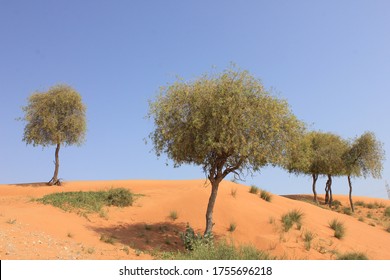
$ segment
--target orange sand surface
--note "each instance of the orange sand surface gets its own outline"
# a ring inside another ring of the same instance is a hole
[[[121,181],[82,181],[66,182],[60,187],[52,187],[37,183],[32,184],[0,185],[0,259],[153,259],[153,250],[175,251],[183,248],[179,233],[184,231],[187,222],[196,230],[202,233],[205,226],[205,214],[211,187],[202,180],[170,181],[123,180]],[[249,187],[231,182],[225,181],[221,183],[214,211],[214,233],[217,238],[223,238],[235,244],[250,244],[278,258],[287,259],[335,259],[338,253],[357,251],[365,253],[369,259],[390,259],[390,235],[383,225],[359,221],[356,216],[351,216],[339,213],[305,202],[281,196],[273,195],[271,203],[264,201],[257,195],[249,193]],[[73,212],[66,212],[50,205],[44,205],[33,200],[50,193],[58,192],[107,190],[113,187],[123,187],[143,196],[137,196],[133,206],[121,208],[115,207],[105,208],[105,215],[91,214],[83,216]],[[294,208],[304,213],[302,226],[299,230],[295,227],[287,232],[283,231],[280,217]],[[334,231],[327,225],[334,217],[343,222],[346,228],[345,238],[339,240],[333,236]],[[354,197],[354,201],[377,202],[390,207],[389,200]],[[307,230],[315,234],[309,249],[305,248],[304,235]],[[106,243],[100,240],[103,235],[115,238],[115,244]],[[333,196],[344,205],[348,206],[347,196]],[[169,216],[172,211],[177,211],[178,219],[172,220]],[[237,227],[234,232],[228,232],[230,223],[235,223]],[[356,210],[365,215],[368,209]],[[373,216],[379,210],[372,209]]]

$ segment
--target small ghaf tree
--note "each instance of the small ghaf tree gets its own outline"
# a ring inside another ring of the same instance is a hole
[[[28,105],[22,108],[25,114],[22,119],[26,122],[23,139],[26,143],[34,146],[41,145],[44,147],[51,145],[56,145],[55,156],[55,169],[53,177],[48,183],[50,185],[60,185],[61,183],[58,178],[59,164],[59,153],[61,144],[70,145],[79,145],[84,141],[86,130],[86,108],[82,101],[80,94],[68,85],[57,85],[52,87],[46,92],[36,92],[31,95],[28,100]]]
[[[281,164],[285,160],[286,150],[295,144],[303,129],[303,125],[291,112],[286,101],[278,99],[265,91],[260,81],[252,76],[246,71],[242,71],[231,68],[219,74],[206,74],[193,81],[187,82],[180,80],[162,89],[156,100],[150,103],[149,118],[153,118],[155,123],[155,130],[149,135],[153,143],[156,154],[166,153],[168,157],[174,161],[175,167],[185,164],[195,164],[201,166],[211,184],[211,192],[206,213],[206,224],[205,235],[212,233],[213,221],[213,211],[220,182],[230,173],[239,174],[244,171],[255,171],[268,164]]]
[[[352,212],[354,212],[354,208],[352,198],[352,184],[351,177],[359,177],[363,176],[365,178],[371,175],[374,178],[381,178],[381,174],[383,167],[383,162],[385,158],[385,153],[382,147],[382,143],[376,139],[375,134],[371,132],[367,132],[359,137],[354,139],[349,145],[349,149],[344,153],[343,158],[345,165],[345,174],[347,175],[349,187],[349,199]]]

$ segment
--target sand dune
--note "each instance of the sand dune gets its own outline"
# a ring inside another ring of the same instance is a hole
[[[183,232],[187,223],[202,233],[205,225],[205,212],[210,192],[210,186],[205,185],[205,180],[171,181],[162,181],[124,180],[122,181],[84,181],[66,182],[60,187],[50,187],[40,184],[0,185],[0,259],[152,259],[151,250],[177,250],[183,247],[178,232]],[[390,259],[390,235],[380,224],[376,225],[367,221],[360,221],[355,217],[342,214],[307,203],[281,196],[274,195],[271,202],[264,201],[257,195],[249,194],[249,187],[227,181],[221,183],[214,211],[214,231],[217,238],[224,238],[236,244],[251,244],[279,258],[290,259],[334,259],[337,253],[356,251],[364,252],[370,259]],[[113,187],[123,187],[143,196],[138,196],[133,206],[123,208],[109,207],[104,215],[90,214],[85,217],[72,212],[67,212],[49,205],[44,205],[32,200],[53,192],[99,190]],[[304,213],[302,228],[298,230],[294,228],[287,232],[282,231],[280,216],[295,208]],[[339,240],[333,236],[333,231],[327,224],[335,217],[344,223],[346,228],[345,238]],[[303,235],[307,230],[315,234],[309,250],[304,246]],[[390,206],[389,200],[360,198],[354,200],[373,201]],[[102,236],[115,237],[115,244],[104,243],[100,240]],[[334,196],[347,207],[347,196]],[[235,232],[228,232],[228,226],[234,222],[237,226]],[[171,211],[176,211],[179,217],[173,221],[169,216]],[[232,190],[236,190],[236,195],[232,197]],[[372,214],[379,210],[372,209]]]

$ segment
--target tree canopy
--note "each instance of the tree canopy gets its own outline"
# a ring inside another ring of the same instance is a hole
[[[57,145],[56,150],[55,173],[49,184],[60,184],[57,177],[59,164],[58,155],[61,144],[70,145],[81,145],[85,139],[86,127],[86,117],[85,119],[86,108],[82,101],[80,94],[68,85],[57,85],[52,87],[46,92],[36,92],[31,95],[28,100],[28,105],[22,108],[25,114],[23,119],[26,123],[24,131],[23,141],[34,146],[40,145],[44,147],[50,145]]]
[[[206,228],[205,233],[210,233],[213,225],[212,214],[219,184],[228,174],[234,173],[238,174],[246,170],[255,171],[268,164],[276,165],[283,164],[286,159],[286,152],[296,144],[304,128],[303,124],[292,114],[286,101],[275,97],[265,90],[260,80],[253,77],[246,71],[228,69],[219,74],[205,74],[196,80],[187,82],[179,80],[168,86],[162,88],[160,94],[155,101],[150,103],[149,117],[153,117],[155,124],[155,129],[150,135],[157,155],[164,153],[178,166],[182,164],[195,164],[201,166],[211,183],[212,190],[206,214]]]

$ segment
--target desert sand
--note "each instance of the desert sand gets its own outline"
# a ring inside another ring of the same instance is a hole
[[[184,231],[187,223],[202,234],[205,226],[205,213],[211,187],[202,180],[172,181],[144,180],[123,180],[121,181],[79,181],[65,182],[59,187],[50,187],[40,183],[28,184],[0,185],[0,259],[153,259],[153,250],[175,251],[184,248],[178,233]],[[224,180],[220,187],[214,211],[214,232],[217,238],[222,238],[235,244],[249,244],[266,251],[273,256],[284,259],[335,259],[338,253],[357,251],[365,253],[369,259],[390,259],[390,235],[382,225],[359,220],[355,217],[339,213],[305,202],[273,194],[272,202],[266,202],[257,195],[249,193],[249,187]],[[44,205],[33,200],[53,192],[106,190],[116,187],[123,187],[143,196],[137,196],[133,206],[121,208],[115,207],[105,208],[105,215],[91,214],[83,216],[73,212],[66,212],[50,205]],[[287,232],[283,231],[280,219],[282,215],[293,209],[299,210],[304,214],[302,226],[299,230],[294,227]],[[334,217],[343,222],[346,228],[345,238],[339,240],[333,236],[333,231],[328,224]],[[305,248],[303,236],[307,230],[315,234],[310,249]],[[354,197],[354,201],[377,202],[390,207],[390,202],[386,200]],[[348,206],[347,196],[335,194],[334,198],[342,202],[343,206]],[[115,244],[106,243],[100,240],[103,235],[115,238]],[[234,232],[228,232],[230,223],[235,223],[237,227]],[[173,221],[169,216],[172,211],[176,211],[178,218]],[[380,210],[372,209],[373,214]]]

